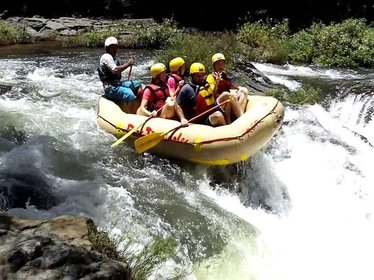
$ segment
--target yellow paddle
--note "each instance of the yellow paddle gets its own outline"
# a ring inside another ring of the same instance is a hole
[[[166,132],[162,132],[154,133],[144,136],[134,141],[135,148],[138,154],[141,154],[160,143],[164,136],[169,133],[183,127],[183,125],[180,125]],[[205,115],[212,112],[220,106],[226,103],[231,101],[231,99],[227,99],[227,100],[215,106],[196,116],[187,121],[189,122],[187,123],[191,123]]]
[[[154,116],[152,115],[151,115],[143,122],[137,126],[133,128],[124,135],[111,145],[111,147],[114,147],[121,143],[127,138],[131,135],[142,126],[149,120]],[[157,110],[157,113],[162,110],[164,106]]]

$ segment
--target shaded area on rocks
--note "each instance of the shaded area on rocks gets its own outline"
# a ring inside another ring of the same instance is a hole
[[[58,200],[53,194],[49,185],[45,179],[41,175],[22,173],[12,173],[0,173],[1,178],[0,181],[0,197],[2,197],[2,203],[0,203],[0,209],[19,208],[25,208],[28,203],[35,206],[39,209],[49,209],[57,204]]]

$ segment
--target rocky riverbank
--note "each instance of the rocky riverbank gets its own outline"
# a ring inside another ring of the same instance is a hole
[[[47,221],[22,219],[2,213],[0,213],[0,279],[97,279],[131,279],[131,273],[129,267],[125,263],[109,258],[113,252],[109,252],[103,248],[106,244],[101,244],[101,248],[91,240],[97,240],[98,231],[92,220],[85,218],[69,216],[60,216]]]
[[[100,31],[106,29],[115,28],[120,29],[123,36],[132,34],[137,29],[156,25],[156,22],[152,18],[138,19],[124,19],[118,20],[96,19],[85,18],[65,17],[47,19],[39,16],[35,16],[31,17],[9,17],[3,22],[13,27],[20,31],[25,37],[29,37],[31,41],[41,41],[58,40],[64,37],[70,37],[92,31]]]

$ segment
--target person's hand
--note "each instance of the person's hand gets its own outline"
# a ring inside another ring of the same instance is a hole
[[[129,58],[131,59],[128,59],[127,64],[130,66],[134,65],[135,62],[133,58]]]
[[[153,110],[151,113],[150,117],[157,117],[157,110]]]
[[[183,127],[187,127],[189,124],[187,119],[186,118],[182,118],[181,121],[182,128]]]
[[[180,82],[178,83],[181,88],[185,83],[185,81],[184,80],[180,80],[182,81],[178,81]]]
[[[217,81],[221,80],[221,76],[219,72],[213,72],[212,74],[216,81]]]
[[[169,104],[167,105],[172,106],[174,101],[174,98],[169,96],[170,97],[167,97],[166,101],[165,99],[165,104]]]
[[[220,77],[225,80],[227,79],[227,73],[224,71],[223,70],[220,74]]]

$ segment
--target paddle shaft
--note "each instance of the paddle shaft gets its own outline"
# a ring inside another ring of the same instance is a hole
[[[131,64],[128,75],[128,79],[127,79],[129,82],[131,74],[132,70],[132,66]]]
[[[137,126],[133,128],[124,135],[119,139],[111,145],[111,147],[115,147],[116,146],[122,142],[131,135],[153,117],[153,115],[151,115],[143,122]],[[162,107],[157,110],[157,114],[164,108]]]
[[[166,132],[160,133],[153,133],[142,137],[136,140],[134,144],[135,146],[136,151],[140,154],[155,146],[161,142],[164,136],[165,135],[182,127],[184,125],[180,125]],[[227,100],[213,107],[194,117],[189,120],[188,119],[188,123],[191,123],[205,115],[210,113],[217,109],[220,106],[226,103],[231,101],[231,99],[227,99]]]
[[[223,102],[219,104],[218,104],[211,108],[190,119],[189,118],[188,123],[192,123],[197,120],[201,118],[203,116],[212,112],[218,108],[220,106],[226,103],[231,101],[232,100],[228,99]],[[182,127],[183,127],[183,125],[179,125],[178,127],[172,129],[167,132],[163,133],[163,135],[167,134]]]

